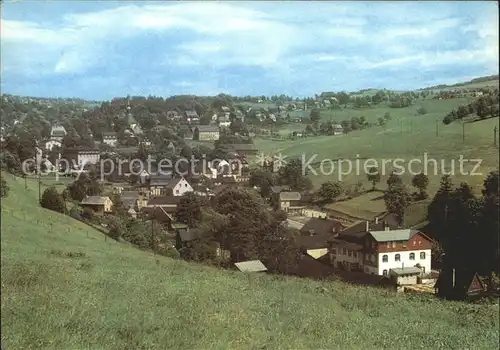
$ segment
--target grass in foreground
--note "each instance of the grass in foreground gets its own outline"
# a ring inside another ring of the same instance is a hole
[[[439,301],[438,299],[397,295],[371,288],[361,288],[339,283],[324,283],[292,278],[282,279],[264,275],[246,276],[242,274],[155,256],[105,239],[100,233],[68,217],[37,207],[37,193],[32,185],[25,189],[23,180],[6,177],[11,190],[9,196],[2,203],[2,343],[8,349],[31,348],[56,349],[213,349],[344,348],[471,348],[480,349],[497,348],[499,334],[498,308]]]

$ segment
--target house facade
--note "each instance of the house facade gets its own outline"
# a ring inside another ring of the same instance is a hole
[[[93,210],[96,215],[103,215],[107,213],[111,213],[112,209],[113,203],[109,197],[99,196],[88,196],[81,201],[81,208],[89,208]]]
[[[75,165],[81,166],[85,164],[98,164],[100,157],[100,151],[92,149],[66,149],[63,154],[63,158],[70,162],[72,166]]]
[[[166,187],[167,189],[167,195],[171,195],[176,197],[185,195],[189,192],[193,192],[194,190],[192,186],[183,178],[179,178],[177,179],[172,179]]]
[[[382,231],[369,231],[365,238],[364,246],[365,254],[365,258],[364,262],[365,268],[365,272],[371,272],[379,275],[388,276],[391,269],[394,269],[418,266],[423,273],[430,273],[431,269],[431,261],[432,241],[422,233],[416,230],[407,229],[403,230],[386,230]]]
[[[200,125],[195,127],[193,135],[193,139],[195,140],[204,141],[211,141],[218,140],[220,136],[220,132],[219,127],[211,125]]]
[[[102,135],[102,142],[112,147],[116,147],[118,141],[116,132],[103,132]]]

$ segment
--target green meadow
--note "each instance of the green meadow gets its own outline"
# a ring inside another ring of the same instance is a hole
[[[442,124],[442,118],[454,108],[469,103],[469,98],[444,100],[417,100],[412,107],[399,109],[386,107],[359,109],[346,108],[341,111],[322,110],[323,120],[341,120],[364,116],[367,121],[374,122],[388,111],[392,117],[385,126],[375,126],[362,130],[352,131],[346,135],[310,137],[294,140],[255,139],[256,147],[265,154],[274,154],[281,153],[288,158],[302,158],[309,162],[314,170],[309,173],[315,187],[328,180],[339,180],[348,186],[361,181],[367,189],[371,184],[366,180],[365,169],[377,164],[383,173],[382,180],[378,187],[384,189],[386,179],[393,169],[394,161],[398,159],[397,164],[404,166],[403,180],[409,185],[414,173],[424,170],[424,154],[427,158],[427,172],[429,176],[429,192],[433,194],[438,187],[441,176],[445,173],[450,173],[456,182],[466,181],[477,189],[481,186],[485,175],[490,171],[498,168],[498,143],[494,146],[494,127],[498,125],[498,117],[462,125],[457,121],[447,125]],[[421,107],[427,109],[427,114],[417,115],[416,110]],[[464,159],[462,172],[459,162],[461,155]],[[323,172],[319,171],[321,162],[324,161]],[[474,169],[478,163],[475,159],[481,160],[479,168]],[[472,170],[483,175],[471,175]],[[283,130],[283,137],[290,130]],[[411,170],[408,164],[413,160]]]

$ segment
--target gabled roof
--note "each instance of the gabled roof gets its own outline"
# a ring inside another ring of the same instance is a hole
[[[172,175],[151,175],[150,178],[150,186],[166,186],[170,183],[172,179]]]
[[[235,266],[242,272],[258,272],[267,271],[267,269],[264,265],[260,260],[255,260],[251,261],[248,261],[235,263]]]
[[[162,196],[160,197],[155,197],[150,199],[147,204],[148,206],[152,206],[175,205],[179,204],[182,198],[185,198],[181,196]]]
[[[290,190],[289,186],[271,186],[270,190],[271,190],[272,193],[276,193],[277,194],[283,191],[288,191]]]
[[[330,246],[329,241],[333,240],[333,233],[331,234],[321,234],[309,236],[298,236],[294,237],[294,241],[296,246],[301,250],[307,250],[327,248]]]
[[[322,218],[310,218],[305,224],[300,230],[300,231],[304,233],[308,233],[312,230],[314,234],[332,234],[335,232],[340,232],[344,227],[339,221]]]
[[[192,118],[193,117],[199,117],[196,111],[194,110],[186,110],[185,113],[186,117]]]
[[[280,200],[285,201],[297,201],[301,199],[301,194],[298,192],[290,192],[284,191],[286,192],[280,192],[279,196]]]
[[[108,201],[111,199],[109,197],[101,196],[88,196],[81,201],[81,204],[94,205],[103,205]]]
[[[196,130],[197,128],[199,132],[219,132],[219,128],[218,126],[210,125],[200,125],[196,126]]]
[[[168,211],[163,208],[161,206],[159,207],[143,207],[140,211],[145,215],[147,219],[151,220],[152,219],[156,220],[161,223],[167,223],[173,221],[173,220],[172,216],[168,213]]]
[[[368,231],[377,242],[400,241],[404,241],[408,240],[416,234],[420,232],[416,230],[406,229],[399,230],[377,231]]]
[[[390,269],[390,271],[399,276],[408,275],[420,274],[422,272],[419,268],[415,267],[407,267],[403,268],[396,268]]]

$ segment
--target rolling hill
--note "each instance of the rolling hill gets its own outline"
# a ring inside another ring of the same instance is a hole
[[[1,243],[2,255],[2,342],[6,349],[29,348],[58,349],[92,348],[121,349],[202,349],[350,348],[399,348],[398,344],[416,348],[495,348],[499,335],[498,307],[441,301],[432,297],[397,295],[377,289],[356,287],[338,282],[322,283],[303,279],[243,274],[156,256],[104,238],[99,232],[66,216],[40,208],[37,204],[38,189],[36,183],[28,181],[28,190],[24,186],[24,180],[4,174],[10,188],[9,196],[2,201]]]

